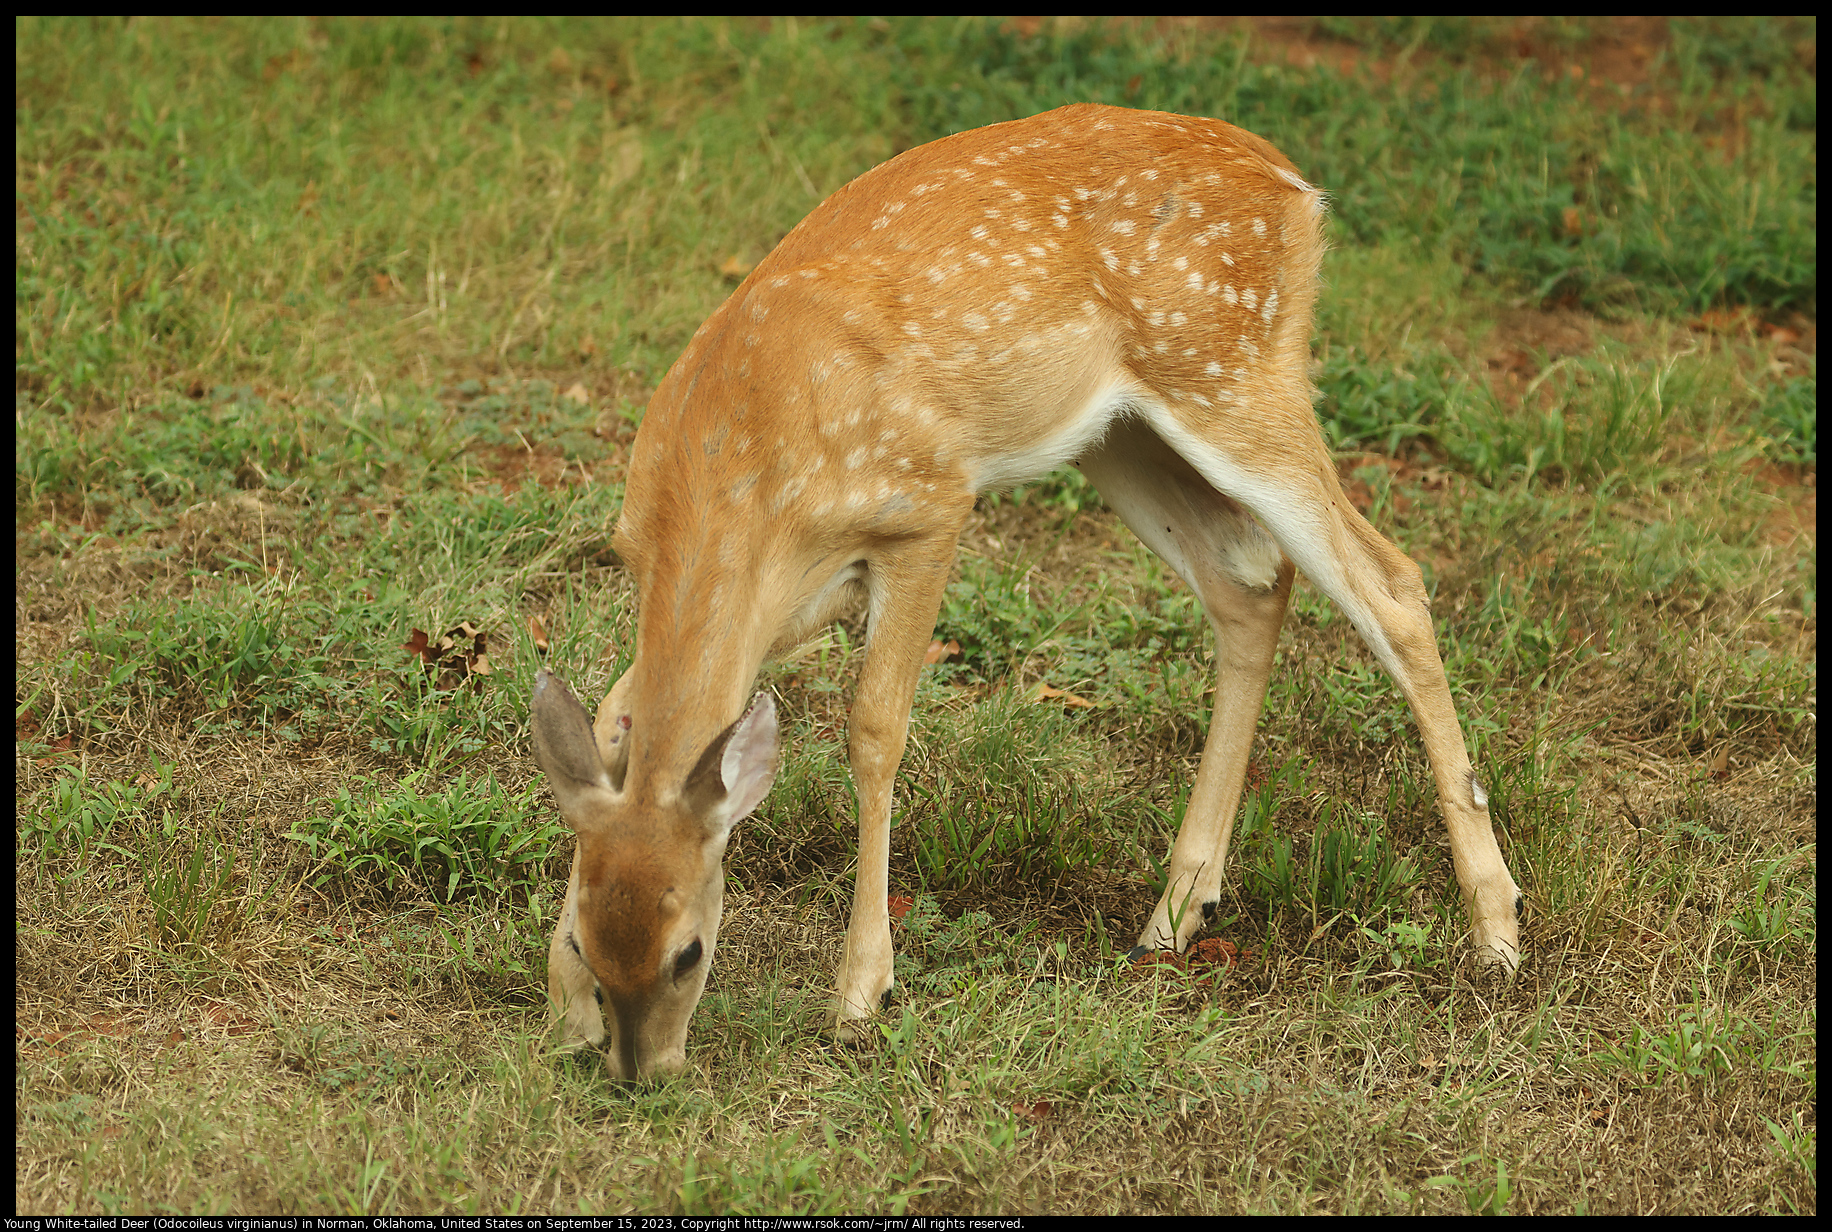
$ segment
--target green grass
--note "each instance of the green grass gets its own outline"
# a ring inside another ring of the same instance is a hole
[[[291,19],[178,21],[102,18],[16,23],[16,1205],[22,1212],[1301,1213],[1813,1212],[1816,1208],[1816,24],[1811,20],[1349,18],[1221,31],[1051,19],[1034,33],[980,19],[680,20]],[[822,1031],[852,890],[855,824],[843,733],[863,630],[847,622],[767,672],[787,731],[777,785],[730,843],[726,922],[680,1078],[633,1088],[547,1048],[544,962],[571,847],[532,765],[525,721],[541,619],[551,664],[590,704],[627,664],[636,612],[611,540],[631,438],[654,384],[734,281],[827,193],[882,159],[939,135],[1081,99],[1220,115],[1273,139],[1333,200],[1313,377],[1350,496],[1423,567],[1447,667],[1507,859],[1526,895],[1526,968],[1512,985],[1473,982],[1433,785],[1405,705],[1338,611],[1303,583],[1292,598],[1213,932],[1239,961],[1137,970],[1123,960],[1157,895],[1213,706],[1213,644],[1195,600],[1070,471],[985,500],[966,532],[935,635],[962,650],[921,679],[892,831],[900,995],[862,1047],[835,1047]],[[443,681],[407,645],[468,623],[485,634],[490,673]]]

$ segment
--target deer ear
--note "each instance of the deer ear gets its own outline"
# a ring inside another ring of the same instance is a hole
[[[776,773],[778,742],[774,700],[768,693],[760,693],[746,713],[712,741],[688,778],[686,796],[692,808],[704,821],[709,837],[724,841],[733,826],[754,810],[764,797]]]
[[[576,830],[616,792],[601,759],[587,712],[564,683],[543,668],[537,674],[530,702],[531,729],[536,760],[547,777],[567,824]]]
[[[632,673],[627,671],[616,683],[601,703],[593,726],[599,754],[614,789],[620,792],[623,788],[628,772],[632,720],[626,687]]]

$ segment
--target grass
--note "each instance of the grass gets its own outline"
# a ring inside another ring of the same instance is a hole
[[[191,1213],[1738,1212],[1816,1211],[1816,24],[1806,19],[1348,19],[1166,27],[961,20],[22,20],[16,24],[16,1207],[29,1213]],[[539,617],[553,666],[589,697],[623,668],[636,613],[608,537],[647,393],[742,270],[847,178],[923,140],[1079,99],[1218,114],[1268,136],[1333,197],[1315,356],[1321,413],[1351,498],[1422,564],[1446,661],[1509,863],[1527,896],[1525,969],[1510,986],[1471,981],[1433,786],[1404,705],[1338,612],[1302,583],[1293,598],[1206,959],[1136,969],[1122,961],[1156,896],[1209,718],[1212,647],[1192,598],[1070,472],[981,503],[936,630],[961,655],[924,673],[896,799],[899,995],[868,1046],[836,1048],[820,1030],[851,892],[854,826],[843,735],[861,628],[845,624],[768,671],[789,736],[776,788],[731,840],[726,925],[679,1079],[633,1089],[547,1049],[543,962],[571,851],[529,758],[526,717]],[[489,671],[445,679],[410,648],[467,622],[486,637]]]

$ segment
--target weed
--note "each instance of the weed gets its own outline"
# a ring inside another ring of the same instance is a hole
[[[493,775],[474,779],[462,772],[442,790],[428,792],[425,772],[413,772],[394,784],[360,779],[339,789],[335,796],[314,802],[314,809],[287,837],[305,844],[320,870],[312,881],[317,886],[337,878],[356,885],[372,881],[388,891],[405,882],[445,900],[481,893],[526,892],[546,873],[563,826],[533,820],[535,787],[514,795],[502,791]]]
[[[83,865],[94,848],[114,838],[117,824],[129,825],[146,820],[149,809],[173,792],[174,765],[153,758],[146,776],[134,782],[111,781],[93,784],[85,766],[57,776],[40,808],[22,811],[18,828],[20,854],[32,851],[45,859],[74,854]]]
[[[1776,452],[1784,459],[1808,466],[1816,466],[1816,373],[1804,376],[1795,377],[1770,387],[1761,412],[1771,427]]]
[[[1446,1176],[1429,1178],[1425,1182],[1428,1186],[1447,1189],[1460,1193],[1467,1205],[1469,1213],[1479,1215],[1506,1215],[1513,1195],[1513,1187],[1510,1181],[1506,1161],[1497,1159],[1493,1163],[1492,1173],[1486,1169],[1487,1161],[1480,1155],[1468,1155],[1459,1162],[1465,1169],[1475,1165],[1484,1169],[1474,1179]]]
[[[1653,1087],[1669,1083],[1683,1087],[1726,1077],[1761,1056],[1762,1034],[1749,1020],[1691,1010],[1680,1013],[1665,1026],[1645,1027],[1637,1023],[1624,1041],[1608,1044],[1595,1055],[1597,1065]]]
[[[1781,876],[1794,862],[1790,860],[1778,860],[1762,864],[1753,884],[1738,909],[1727,921],[1729,928],[1755,951],[1771,954],[1797,944],[1812,945],[1816,915],[1816,896],[1812,889],[1799,889]]]

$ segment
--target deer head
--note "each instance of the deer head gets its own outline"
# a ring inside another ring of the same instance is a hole
[[[775,705],[767,692],[706,746],[698,761],[679,783],[645,781],[642,791],[626,791],[629,743],[613,730],[602,749],[588,714],[564,683],[544,669],[537,674],[530,707],[535,755],[579,844],[560,925],[550,951],[549,991],[570,1044],[605,1044],[615,1070],[625,1080],[678,1069],[684,1063],[687,1023],[704,990],[722,916],[725,848],[732,828],[759,804],[774,777],[777,748]]]

